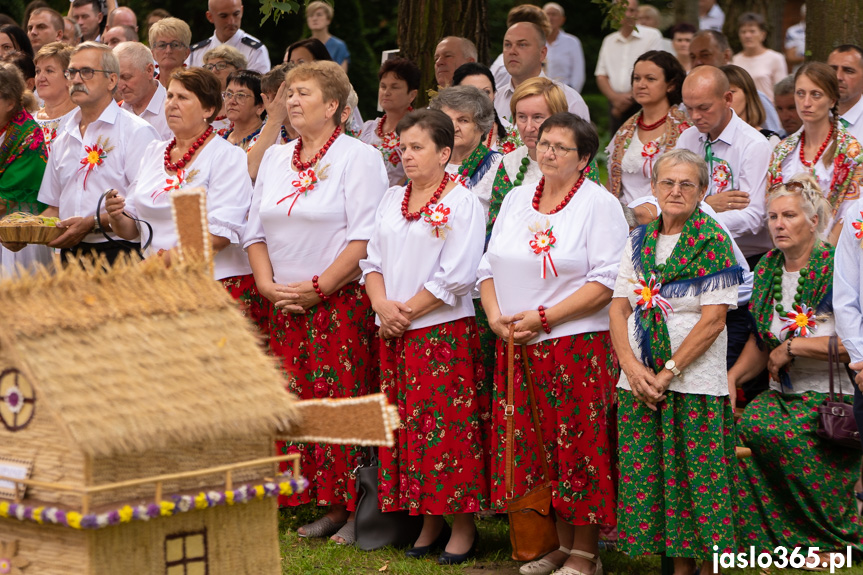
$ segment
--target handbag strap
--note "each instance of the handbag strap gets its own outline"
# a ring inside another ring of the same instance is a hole
[[[525,374],[529,396],[529,400],[535,432],[537,437],[537,441],[540,458],[543,468],[544,482],[550,482],[550,476],[545,448],[541,432],[539,416],[535,392],[535,388],[527,352],[527,347],[523,344],[521,348]]]
[[[828,352],[829,378],[829,397],[831,402],[835,401],[834,394],[834,364],[838,366],[838,360],[836,351],[838,339],[836,335],[831,335],[828,340]],[[841,382],[840,384],[840,394],[841,392]]]

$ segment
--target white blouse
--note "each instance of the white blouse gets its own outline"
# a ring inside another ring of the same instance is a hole
[[[626,205],[639,198],[646,196],[650,196],[652,192],[650,183],[652,167],[662,154],[664,147],[664,137],[651,141],[646,144],[642,142],[639,136],[639,128],[636,127],[629,146],[626,147],[621,163],[621,193],[620,200],[622,204]],[[649,144],[656,147],[658,151],[652,159],[648,160],[642,153]],[[613,137],[605,151],[610,155],[614,152],[615,138]]]
[[[486,172],[472,188],[465,177],[461,177],[460,164],[449,164],[445,167],[446,172],[459,178],[459,182],[469,188],[479,199],[487,216],[491,199],[492,189],[496,173],[500,160],[503,156],[498,152],[494,152],[497,156],[497,160],[492,159]]]
[[[380,119],[376,119],[365,122],[362,126],[359,138],[362,142],[366,143],[378,149],[382,156],[385,165],[390,186],[399,186],[405,183],[407,178],[401,160],[401,152],[399,146],[399,137],[393,132],[388,134],[384,134],[384,140],[381,139],[376,132]]]
[[[206,146],[199,149],[186,169],[170,173],[164,170],[164,153],[169,141],[153,142],[144,150],[136,180],[131,187],[126,203],[129,214],[146,221],[154,228],[152,242],[145,256],[176,247],[178,240],[170,199],[172,191],[203,187],[207,195],[208,226],[211,234],[228,239],[230,244],[214,256],[214,278],[219,279],[250,274],[251,270],[247,257],[240,246],[251,201],[252,187],[247,168],[246,153],[216,135]],[[138,224],[142,245],[148,240],[146,226]]]
[[[33,115],[35,120],[42,128],[46,149],[49,155],[51,151],[51,145],[53,141],[57,136],[64,123],[70,118],[77,108],[74,108],[59,118],[47,119],[40,119]]]
[[[828,365],[825,361],[802,357],[796,357],[790,368],[789,374],[792,388],[783,387],[771,378],[770,383],[770,388],[783,393],[800,394],[809,391],[813,391],[821,393],[829,393],[829,370]],[[793,302],[797,291],[800,272],[787,272],[783,267],[782,286],[782,301],[785,302],[786,314],[791,308],[789,302]],[[816,327],[810,337],[828,337],[836,334],[833,312],[813,315],[816,322]],[[770,331],[778,338],[782,345],[786,345],[785,338],[787,332],[781,333],[785,324],[774,310]],[[838,385],[841,381],[843,393],[853,393],[853,387],[844,369],[840,369],[839,373],[834,373],[834,379],[835,391],[839,391]]]
[[[503,156],[502,161],[510,181],[514,184],[522,164],[523,159],[528,156],[528,147],[523,145]],[[522,182],[522,184],[528,187],[536,185],[543,175],[536,161],[530,160]]]
[[[352,137],[340,135],[313,170],[317,181],[311,189],[303,185],[311,182],[310,173],[298,174],[292,164],[292,155],[297,141],[269,148],[263,157],[256,182],[243,247],[247,248],[254,243],[266,243],[276,283],[283,284],[309,280],[329,267],[351,241],[367,241],[372,237],[376,210],[387,187],[387,176],[380,153],[374,148]]]
[[[493,277],[498,303],[502,314],[511,315],[527,310],[536,310],[540,304],[548,308],[561,302],[589,282],[596,282],[613,290],[628,229],[619,201],[602,187],[586,179],[580,189],[562,210],[554,214],[542,214],[532,208],[535,185],[522,185],[511,190],[505,198],[493,228],[487,251],[483,257],[478,270],[478,284]],[[609,330],[608,309],[604,308],[590,315],[553,326],[550,335],[542,331],[531,343],[583,333]],[[551,237],[555,242],[548,247]]]
[[[725,327],[708,350],[683,370],[680,377],[673,377],[668,390],[679,393],[698,394],[714,396],[727,396],[728,392],[726,357],[727,343],[727,331]],[[666,298],[673,310],[666,319],[672,352],[676,351],[701,318],[703,305],[728,305],[730,309],[735,309],[738,295],[737,285],[692,296],[688,295],[680,298]],[[626,246],[620,262],[619,274],[614,289],[614,298],[627,298],[634,311],[640,298],[635,292],[639,279],[632,262],[633,245],[631,240],[626,242]],[[659,235],[656,247],[656,264],[662,264],[667,260],[681,235]],[[641,352],[635,340],[635,323],[638,313],[633,311],[628,319],[627,326],[631,348],[637,358],[641,358]],[[617,387],[627,390],[631,389],[625,374],[621,370],[621,377]]]
[[[392,187],[386,193],[377,212],[374,232],[368,246],[368,257],[360,262],[364,277],[373,272],[382,273],[385,282],[387,299],[406,302],[424,288],[445,304],[411,323],[410,329],[424,328],[476,315],[470,293],[475,284],[476,272],[484,248],[485,213],[478,199],[465,187],[457,185],[435,205],[430,207],[431,214],[410,222],[400,213],[406,187]]]
[[[795,175],[802,173],[808,173],[813,175],[816,179],[825,197],[829,194],[833,177],[834,165],[832,162],[826,167],[821,158],[814,164],[814,174],[812,168],[805,167],[799,159],[799,141],[793,152],[788,154],[782,163],[781,172],[785,182]],[[848,201],[844,201],[839,207],[835,216],[829,220],[821,235],[822,240],[826,240],[836,222],[845,217],[849,207],[854,202]]]

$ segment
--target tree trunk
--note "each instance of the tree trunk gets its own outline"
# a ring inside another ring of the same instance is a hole
[[[674,0],[673,2],[674,24],[685,23],[693,24],[697,29],[698,25],[698,0]]]
[[[723,32],[729,40],[733,53],[739,53],[742,48],[738,33],[738,19],[743,13],[750,12],[758,13],[764,17],[769,31],[765,42],[765,46],[784,54],[784,35],[783,22],[785,3],[768,0],[720,0],[719,4],[723,8],[726,18]],[[807,41],[810,36],[807,32]]]
[[[399,0],[398,44],[402,55],[416,63],[422,72],[419,94],[414,107],[426,106],[428,100],[426,91],[435,87],[434,72],[434,50],[440,39],[446,36],[460,36],[468,38],[476,44],[478,51],[478,60],[484,63],[488,62],[488,51],[487,0]]]
[[[848,43],[860,45],[863,37],[863,0],[807,0],[806,30],[806,52],[807,60],[825,61],[835,46]]]

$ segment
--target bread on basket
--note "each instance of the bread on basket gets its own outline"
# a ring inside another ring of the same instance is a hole
[[[66,230],[56,227],[61,218],[53,217],[47,217],[21,212],[15,212],[0,219],[0,241],[12,243],[47,244],[60,236]]]

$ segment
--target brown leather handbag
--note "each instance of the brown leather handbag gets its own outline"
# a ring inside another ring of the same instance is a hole
[[[863,447],[853,411],[853,406],[844,402],[844,395],[842,391],[841,374],[838,346],[838,337],[834,335],[830,337],[828,344],[828,356],[830,391],[829,398],[818,407],[819,415],[818,426],[816,430],[817,435],[840,446],[861,451]],[[834,365],[836,368],[839,387],[838,401],[834,394]],[[846,364],[845,368],[852,382],[852,386],[856,384],[854,376]]]
[[[543,482],[521,497],[515,497],[513,492],[514,444],[514,329],[511,325],[507,347],[507,403],[505,407],[506,431],[506,450],[505,487],[512,548],[512,559],[519,561],[532,561],[558,548],[559,543],[552,506],[552,489],[545,449],[542,438],[532,376],[525,346],[521,346],[522,356],[534,428],[536,432],[540,460],[543,468]]]

